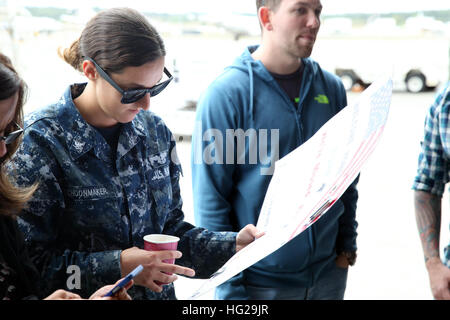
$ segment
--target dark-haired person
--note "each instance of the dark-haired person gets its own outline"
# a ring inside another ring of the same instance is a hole
[[[272,177],[275,161],[291,152],[310,138],[330,119],[347,105],[345,90],[339,78],[321,68],[319,64],[310,58],[320,26],[321,0],[256,0],[257,12],[262,31],[261,45],[248,47],[209,87],[199,101],[197,108],[197,119],[203,130],[195,130],[192,137],[193,159],[192,172],[195,216],[197,225],[213,230],[238,230],[244,225],[257,222],[267,189]],[[348,267],[356,261],[356,206],[358,195],[355,181],[326,214],[316,223],[280,249],[217,288],[216,297],[223,299],[343,299],[346,287]],[[230,144],[206,139],[211,130],[221,133],[223,137],[230,137],[229,132],[245,133],[241,140],[249,141],[248,147],[242,148],[238,143]],[[198,161],[195,154],[204,154],[211,150],[211,144],[216,144],[215,154],[227,154],[226,162]],[[259,145],[259,160],[251,162]],[[251,132],[267,132],[264,134],[251,136]],[[231,163],[234,157],[237,163]]]
[[[3,167],[9,160],[17,149],[21,141],[23,121],[23,107],[26,94],[26,85],[13,67],[9,58],[0,53],[0,300],[38,299],[45,297],[40,294],[38,287],[39,274],[28,255],[22,234],[17,225],[16,215],[23,209],[37,187],[36,184],[26,188],[18,188],[11,183],[10,179]],[[80,295],[64,290],[57,290],[44,299],[48,300],[69,299],[81,299]],[[105,286],[92,295],[91,299],[100,298],[110,290],[112,286]],[[125,290],[121,290],[113,299],[130,299]]]
[[[80,266],[81,282],[71,291],[88,296],[97,287],[119,279],[141,263],[145,270],[135,278],[135,286],[129,291],[134,299],[176,299],[173,283],[177,274],[191,276],[206,277],[215,271],[237,251],[258,237],[255,226],[248,226],[240,232],[210,232],[184,222],[179,184],[181,168],[177,158],[172,134],[161,119],[149,111],[151,97],[155,96],[168,85],[172,77],[165,67],[165,49],[163,41],[157,32],[139,12],[127,8],[115,8],[100,12],[87,23],[79,39],[61,54],[66,61],[86,76],[87,83],[70,85],[58,102],[30,114],[27,118],[23,144],[14,160],[11,170],[17,170],[19,184],[25,186],[38,181],[39,185],[28,209],[24,209],[18,224],[25,234],[30,253],[43,278],[42,285],[45,293],[64,286],[70,277],[74,277],[72,265]],[[154,233],[180,236],[178,250],[151,252],[143,250],[143,236]],[[178,258],[177,264],[167,264],[164,259]]]

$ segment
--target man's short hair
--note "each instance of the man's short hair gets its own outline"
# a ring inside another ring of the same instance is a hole
[[[256,4],[257,10],[258,11],[260,7],[265,6],[271,9],[272,10],[276,10],[281,2],[283,0],[256,0]]]
[[[275,11],[277,10],[282,0],[256,0],[257,14],[258,16],[258,12],[260,8],[264,6],[269,8],[270,10]],[[262,32],[263,28],[261,22],[259,21],[260,27]]]

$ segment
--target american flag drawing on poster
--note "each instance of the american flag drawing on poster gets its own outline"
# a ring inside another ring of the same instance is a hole
[[[383,132],[388,116],[392,93],[392,79],[377,81],[364,91],[355,104],[347,106],[331,119],[309,140],[275,163],[274,173],[266,194],[257,225],[258,229],[266,234],[238,252],[189,298],[197,298],[275,251],[312,225],[332,207],[358,175],[362,167],[375,149]]]

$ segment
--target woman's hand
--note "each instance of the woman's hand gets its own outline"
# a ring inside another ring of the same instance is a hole
[[[127,290],[131,288],[135,282],[132,280],[123,288],[117,292],[114,296],[108,297],[104,297],[113,287],[121,281],[124,279],[120,279],[113,285],[108,285],[103,287],[98,290],[93,294],[91,296],[88,300],[132,300],[132,298],[128,295]]]
[[[260,232],[253,224],[249,224],[242,229],[241,229],[236,238],[236,252],[237,252],[245,247],[256,239],[257,239],[264,235],[264,232]]]
[[[73,300],[77,299],[78,300],[82,299],[79,295],[71,292],[60,289],[61,290],[58,290],[53,293],[43,300]]]
[[[181,252],[176,250],[158,251],[149,251],[137,248],[136,246],[122,251],[121,256],[121,271],[123,276],[127,274],[140,264],[144,267],[143,271],[134,279],[135,284],[146,287],[153,291],[158,292],[162,292],[162,284],[168,284],[174,282],[177,278],[176,274],[192,277],[195,275],[195,271],[189,268],[167,263],[162,260],[178,259],[182,256]]]

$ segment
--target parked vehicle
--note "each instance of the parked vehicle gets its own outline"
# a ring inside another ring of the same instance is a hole
[[[349,90],[356,84],[364,86],[368,85],[380,77],[388,75],[392,76],[395,90],[405,90],[416,93],[431,87],[435,87],[449,79],[450,59],[450,37],[440,35],[405,36],[396,35],[394,36],[337,36],[322,38],[314,50],[313,55],[324,68],[335,72],[341,79],[346,89]]]

